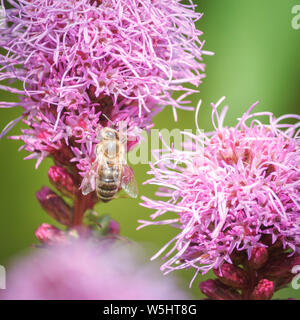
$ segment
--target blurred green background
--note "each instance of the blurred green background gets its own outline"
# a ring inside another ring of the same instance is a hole
[[[229,108],[225,123],[232,126],[236,120],[254,101],[261,101],[256,111],[268,110],[278,116],[284,113],[299,113],[300,99],[299,81],[300,73],[299,55],[300,51],[300,30],[293,30],[291,23],[293,16],[291,12],[293,6],[300,3],[300,1],[264,0],[241,1],[237,0],[194,0],[199,6],[197,10],[204,12],[204,16],[196,25],[204,32],[203,39],[207,39],[205,49],[215,52],[215,56],[205,58],[207,76],[200,88],[201,92],[193,97],[195,106],[200,96],[203,102],[199,117],[199,126],[205,130],[212,129],[210,122],[211,102],[215,102],[224,94]],[[0,142],[0,198],[1,202],[0,227],[0,264],[6,266],[10,258],[36,242],[34,232],[42,222],[56,223],[44,213],[35,199],[35,192],[43,185],[48,185],[47,170],[51,164],[50,160],[45,160],[37,171],[33,160],[25,161],[26,152],[16,152],[21,143],[4,138]],[[151,211],[139,206],[139,200],[127,199],[119,199],[107,204],[98,205],[97,210],[101,213],[108,213],[121,224],[121,234],[142,244],[145,248],[146,255],[150,257],[175,234],[175,231],[163,226],[151,227],[136,231],[137,219],[148,219]],[[156,128],[180,129],[195,128],[193,112],[179,111],[179,121],[174,123],[171,108],[167,108],[154,118]],[[147,178],[148,166],[139,164],[134,167],[141,195],[153,196],[156,187],[141,185]],[[198,288],[200,276],[195,280],[192,290],[187,288],[193,273],[192,271],[183,271],[176,274],[181,280],[183,289],[192,293],[195,298],[203,297]],[[4,127],[8,122],[20,115],[21,109],[1,109],[0,114],[0,128]],[[276,294],[274,298],[284,298],[293,297],[300,300],[300,291],[289,288]],[[0,100],[14,100],[13,96],[0,90]],[[20,124],[12,130],[11,135],[19,134]]]

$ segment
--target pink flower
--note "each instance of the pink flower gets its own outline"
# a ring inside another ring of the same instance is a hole
[[[66,236],[64,232],[57,228],[51,225],[44,223],[40,226],[39,226],[35,233],[36,237],[41,243],[45,244],[60,243],[64,243],[66,242],[68,237]]]
[[[194,11],[196,6],[191,3],[187,5],[178,0],[84,0],[74,1],[49,0],[18,1],[10,0],[11,8],[1,10],[0,45],[3,49],[0,55],[0,80],[16,81],[17,86],[22,84],[22,89],[2,83],[0,89],[16,94],[20,102],[0,102],[0,108],[23,107],[22,115],[8,124],[0,135],[1,139],[21,118],[27,126],[20,135],[10,138],[24,141],[22,148],[31,153],[24,159],[37,159],[36,168],[45,157],[52,157],[56,165],[54,171],[50,168],[49,177],[51,182],[59,191],[73,200],[73,207],[69,207],[50,190],[41,192],[39,200],[46,211],[59,222],[68,226],[81,225],[85,210],[93,208],[98,199],[94,193],[83,197],[81,189],[83,177],[88,177],[84,181],[94,180],[95,149],[103,128],[108,126],[118,130],[122,129],[127,140],[127,151],[134,147],[141,139],[141,131],[152,127],[152,117],[168,104],[172,107],[176,116],[176,108],[188,109],[186,97],[196,90],[182,87],[188,81],[197,87],[204,76],[203,71],[202,54],[211,54],[202,50],[204,42],[199,40],[201,32],[196,29],[195,23],[203,15]],[[175,99],[171,96],[174,91],[182,91],[181,96]],[[54,204],[55,200],[59,203],[58,207]]]
[[[262,279],[258,284],[253,293],[253,300],[269,300],[272,296],[274,291],[274,287],[273,282],[265,279]]]
[[[189,150],[180,151],[172,148],[160,150],[160,159],[152,165],[149,173],[154,177],[147,182],[163,187],[157,195],[164,198],[160,200],[153,200],[143,197],[145,207],[157,210],[151,217],[153,221],[141,221],[141,226],[169,224],[179,229],[179,233],[163,247],[154,258],[166,250],[173,243],[173,247],[165,255],[166,262],[160,267],[165,273],[180,269],[195,268],[197,273],[204,273],[212,269],[218,269],[226,262],[230,264],[250,263],[251,268],[260,269],[270,257],[281,252],[283,260],[299,250],[300,244],[300,145],[299,141],[300,115],[284,115],[276,119],[273,114],[268,112],[249,114],[255,104],[241,117],[235,127],[227,127],[223,124],[226,108],[219,114],[217,108],[223,99],[213,106],[212,119],[215,131],[190,136]],[[162,219],[169,211],[175,213],[174,219]],[[289,277],[291,268],[285,269],[285,277]],[[259,118],[267,118],[268,122],[264,125]],[[269,252],[260,251],[256,248],[267,248]],[[289,120],[285,123],[288,118],[294,119],[294,124]]]
[[[174,281],[163,277],[150,268],[137,263],[135,255],[125,247],[110,247],[109,250],[99,244],[84,242],[83,241],[40,250],[16,262],[12,269],[8,269],[7,289],[2,292],[2,299],[31,300],[56,300],[66,299],[70,300],[87,299],[107,300],[114,299],[122,299],[126,300],[137,299],[141,300],[148,299],[183,299],[188,298],[184,293],[180,292]]]
[[[30,128],[22,130],[23,134],[13,138],[25,141],[24,148],[32,154],[26,158],[38,158],[37,166],[46,156],[52,156],[58,162],[62,163],[61,154],[67,163],[72,159],[83,177],[88,172],[94,159],[94,148],[98,141],[97,135],[102,127],[110,125],[107,118],[117,127],[121,121],[125,122],[131,142],[127,142],[130,148],[139,141],[140,129],[149,128],[152,124],[152,117],[164,107],[170,104],[176,114],[176,108],[188,108],[185,98],[195,90],[182,87],[184,83],[189,82],[198,86],[204,76],[203,71],[202,54],[210,54],[202,50],[204,43],[198,38],[202,33],[195,28],[194,22],[201,18],[202,14],[194,12],[195,4],[181,4],[179,0],[109,0],[97,1],[87,0],[71,1],[21,0],[17,2],[10,1],[15,7],[4,11],[6,28],[0,28],[0,45],[6,50],[0,57],[1,71],[0,80],[16,80],[23,83],[23,90],[1,85],[0,89],[9,91],[18,95],[20,99],[18,103],[1,102],[0,107],[12,107],[21,105],[24,111],[21,117],[11,122],[4,130],[2,136],[21,118]],[[183,91],[182,95],[175,99],[170,95],[175,91]]]

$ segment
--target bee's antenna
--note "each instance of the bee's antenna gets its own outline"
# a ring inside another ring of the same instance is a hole
[[[100,114],[103,115],[114,127],[114,124],[104,113]]]

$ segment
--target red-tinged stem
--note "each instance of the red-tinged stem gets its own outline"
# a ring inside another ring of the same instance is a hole
[[[80,190],[79,189],[76,193],[74,202],[73,211],[73,227],[77,227],[82,225],[82,221],[84,214],[87,209],[89,209],[93,208],[94,204],[92,200],[93,195],[84,196]]]
[[[93,193],[91,193],[87,195],[83,195],[82,192],[79,187],[81,182],[81,178],[78,173],[76,169],[73,172],[74,177],[75,181],[75,185],[77,185],[77,187],[75,187],[75,193],[73,205],[73,221],[72,225],[73,227],[77,227],[82,226],[82,222],[84,214],[85,213],[87,209],[92,209],[95,204],[93,200]]]
[[[84,200],[84,199],[80,192],[76,192],[73,209],[73,226],[80,226],[82,223],[82,218],[85,211]]]

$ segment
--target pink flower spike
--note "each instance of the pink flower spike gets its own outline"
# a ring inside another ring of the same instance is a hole
[[[175,270],[194,268],[197,273],[205,273],[212,269],[222,271],[222,266],[241,263],[249,268],[263,270],[267,262],[266,272],[273,272],[268,261],[269,254],[276,260],[276,254],[283,252],[286,263],[289,255],[293,255],[300,250],[300,192],[300,144],[299,139],[300,115],[286,115],[276,119],[274,115],[268,112],[254,113],[246,112],[238,121],[236,127],[228,127],[224,125],[225,111],[219,112],[220,105],[223,99],[213,105],[212,117],[215,130],[209,133],[183,134],[185,139],[184,150],[179,150],[165,146],[160,150],[154,150],[153,154],[157,156],[158,162],[150,164],[152,169],[149,173],[152,177],[147,183],[159,186],[158,199],[154,200],[142,196],[143,206],[155,210],[150,221],[141,220],[140,228],[152,225],[169,225],[179,230],[176,236],[165,245],[158,253],[165,253],[162,269],[167,273]],[[291,118],[287,124],[283,121],[287,117]],[[268,119],[265,124],[262,119]],[[173,211],[173,217],[168,213]]]
[[[178,0],[153,1],[147,0],[104,0],[100,1],[86,0],[72,1],[22,0],[18,1],[10,0],[11,8],[3,9],[4,27],[0,27],[0,47],[5,48],[0,56],[1,71],[1,80],[22,81],[24,90],[17,90],[1,84],[0,89],[17,94],[20,101],[16,103],[0,102],[0,107],[22,106],[23,115],[4,128],[1,136],[5,135],[22,117],[28,128],[23,130],[18,139],[24,141],[26,150],[37,160],[37,167],[46,156],[52,156],[58,163],[73,160],[82,177],[88,172],[94,159],[94,149],[98,141],[98,134],[101,128],[112,125],[117,128],[120,122],[126,123],[128,134],[131,138],[128,144],[128,150],[139,142],[141,129],[148,129],[153,125],[152,118],[166,106],[171,106],[175,113],[177,108],[190,110],[188,96],[198,90],[184,87],[185,82],[191,83],[197,88],[204,76],[203,55],[212,53],[202,50],[205,41],[198,39],[203,33],[195,28],[195,22],[202,17],[201,13],[195,12],[195,4],[186,5]],[[172,95],[174,91],[181,92],[180,97],[175,99]],[[72,154],[70,158],[66,156],[66,146]],[[74,150],[80,150],[80,154]]]

